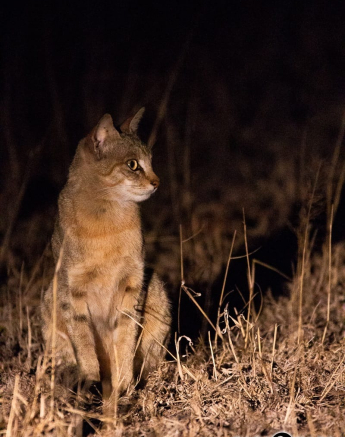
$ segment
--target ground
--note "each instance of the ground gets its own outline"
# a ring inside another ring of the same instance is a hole
[[[293,435],[343,435],[345,427],[344,323],[345,245],[338,244],[331,247],[331,259],[326,245],[323,253],[311,253],[307,247],[301,261],[303,266],[288,285],[289,293],[274,299],[269,292],[262,296],[262,304],[256,310],[246,302],[235,317],[229,316],[229,304],[221,306],[217,340],[211,325],[207,337],[193,345],[188,337],[175,338],[175,346],[157,371],[151,374],[146,386],[133,392],[123,405],[119,405],[115,418],[107,418],[113,423],[114,431],[99,430],[107,420],[100,412],[100,404],[82,403],[69,394],[51,386],[52,364],[51,356],[44,353],[40,328],[39,302],[42,289],[42,278],[34,268],[31,277],[24,270],[11,272],[1,305],[0,345],[1,361],[0,391],[1,395],[0,426],[6,436],[36,436],[40,435],[75,436],[82,417],[84,422],[84,434],[136,436],[193,436],[246,436],[271,435],[283,429]],[[249,270],[249,283],[255,279]],[[183,283],[182,294],[187,289]],[[232,266],[230,259],[229,273]]]

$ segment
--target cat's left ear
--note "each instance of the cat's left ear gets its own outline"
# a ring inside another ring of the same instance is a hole
[[[120,129],[121,131],[126,133],[137,134],[138,127],[141,120],[143,116],[145,109],[143,106],[134,116],[127,119],[121,124]]]
[[[109,148],[109,144],[107,144],[107,140],[112,137],[113,138],[121,138],[120,134],[114,127],[112,118],[110,114],[105,114],[100,120],[94,129],[90,133],[86,138],[86,143],[91,153],[95,155],[99,159],[106,155]]]

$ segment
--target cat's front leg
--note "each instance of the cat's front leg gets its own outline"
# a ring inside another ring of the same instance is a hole
[[[60,280],[61,285],[57,287],[56,306],[54,309],[54,292],[52,282],[45,294],[42,306],[43,332],[46,344],[52,346],[53,332],[55,328],[55,350],[60,373],[63,374],[64,370],[77,363],[79,378],[83,383],[85,389],[89,388],[92,382],[100,380],[99,366],[95,348],[95,342],[88,309],[85,297],[85,292],[75,289],[71,289]],[[52,325],[55,318],[55,327]],[[65,375],[67,380],[69,375]],[[56,313],[54,319],[54,310]]]
[[[87,385],[95,381],[100,381],[100,377],[99,364],[96,352],[95,342],[90,315],[86,298],[86,291],[74,288],[71,288],[67,291],[70,298],[61,308],[62,315],[64,319],[68,333],[70,339],[75,353],[79,371],[80,379],[84,381]]]
[[[142,286],[142,275],[139,273],[125,277],[121,282],[118,292],[121,297],[117,304],[116,309],[114,328],[112,336],[113,346],[113,356],[111,362],[112,398],[116,399],[127,390],[128,390],[133,383],[133,371],[134,359],[138,336],[138,324],[140,317],[138,309]]]

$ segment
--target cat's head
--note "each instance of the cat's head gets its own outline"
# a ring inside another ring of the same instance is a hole
[[[79,149],[82,159],[77,161],[83,168],[83,173],[91,183],[87,184],[94,193],[95,198],[118,201],[128,201],[141,202],[150,197],[157,190],[159,183],[159,179],[152,169],[151,158],[151,148],[141,141],[137,134],[138,125],[145,109],[141,108],[133,117],[126,120],[118,131],[114,126],[112,118],[109,114],[105,114],[96,126],[81,143]]]

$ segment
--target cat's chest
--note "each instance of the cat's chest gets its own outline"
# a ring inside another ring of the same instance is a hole
[[[142,284],[143,276],[144,264],[141,245],[134,239],[125,244],[122,240],[120,245],[118,239],[109,236],[103,240],[98,238],[89,239],[83,242],[83,246],[79,251],[79,256],[71,260],[68,270],[68,279],[69,289],[72,295],[76,292],[80,293],[81,290],[87,303],[91,315],[95,323],[106,320],[112,320],[113,316],[113,309],[117,307],[122,299],[122,294],[130,283],[134,281],[137,284]],[[138,292],[142,288],[138,287]]]
[[[92,269],[107,272],[106,275],[115,274],[116,276],[116,271],[123,269],[132,259],[134,263],[140,262],[143,258],[142,245],[142,236],[140,231],[136,229],[127,230],[122,232],[114,232],[102,233],[98,235],[93,234],[91,235],[87,233],[83,235],[79,232],[76,236],[71,235],[69,239],[70,253],[69,265],[78,265],[81,269],[86,270]]]
[[[142,250],[140,244],[130,244],[121,244],[114,238],[109,237],[103,240],[99,239],[94,239],[83,242],[82,247],[78,248],[76,256],[69,256],[67,272],[69,286],[71,290],[76,289],[83,289],[89,297],[95,295],[99,298],[104,295],[104,298],[116,292],[122,280],[132,275],[142,277],[144,265]]]
[[[121,211],[96,215],[78,209],[72,220],[65,221],[65,245],[66,263],[70,287],[83,288],[89,290],[113,290],[125,274],[128,268],[132,271],[143,269],[143,249],[142,236],[139,217],[135,212],[121,216]]]
[[[142,237],[140,219],[134,215],[125,216],[115,219],[109,212],[103,215],[87,214],[82,214],[79,212],[75,217],[73,221],[69,221],[66,225],[67,231],[66,236],[69,241],[70,246],[83,258],[99,258],[101,262],[105,262],[111,258],[124,257],[141,251],[142,243]]]

